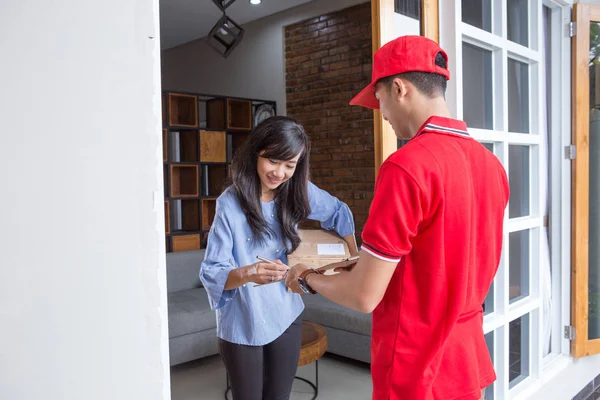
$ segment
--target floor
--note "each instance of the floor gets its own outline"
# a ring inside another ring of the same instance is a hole
[[[225,369],[219,356],[215,356],[176,366],[171,369],[171,386],[172,400],[222,400],[226,384]],[[371,379],[368,365],[343,358],[327,355],[319,361],[319,394],[318,399],[329,400],[362,400],[371,398]],[[308,400],[312,398],[311,388],[301,381],[295,380],[291,400]],[[314,382],[315,376],[315,363],[298,368],[298,375]]]

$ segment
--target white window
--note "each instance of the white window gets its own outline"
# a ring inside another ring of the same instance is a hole
[[[556,87],[547,84],[560,69],[546,70],[549,60],[559,55],[551,53],[553,30],[559,28],[561,11],[556,14],[541,0],[440,0],[440,37],[442,47],[448,52],[452,74],[448,89],[448,102],[456,118],[465,120],[473,137],[481,142],[500,159],[508,174],[511,194],[506,212],[503,253],[498,273],[485,303],[484,331],[498,377],[496,382],[486,393],[488,399],[506,399],[514,397],[527,388],[542,372],[551,355],[562,352],[561,323],[560,244],[566,240],[555,228],[560,227],[562,213],[554,191],[556,183],[562,184],[561,175],[549,182],[549,167],[556,156],[549,153],[549,138],[555,133],[548,129],[548,115],[557,122],[551,113],[562,106],[545,99],[561,96],[558,78]],[[549,231],[548,221],[552,221],[552,236]],[[550,252],[550,237],[554,246]]]

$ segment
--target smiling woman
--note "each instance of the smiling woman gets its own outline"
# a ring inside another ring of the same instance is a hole
[[[243,146],[237,151],[232,164],[232,185],[218,198],[215,217],[208,240],[205,259],[201,266],[200,277],[207,292],[211,306],[216,312],[220,351],[229,374],[234,398],[288,398],[298,362],[301,340],[300,316],[304,307],[299,295],[289,292],[283,283],[287,270],[287,255],[298,247],[300,240],[297,230],[297,223],[307,218],[319,221],[324,229],[333,230],[347,241],[352,254],[357,254],[353,217],[348,206],[308,181],[310,146],[308,137],[303,127],[289,117],[271,117],[260,123],[252,132]],[[263,368],[246,369],[246,365],[262,365]],[[274,262],[256,262],[257,256]],[[265,375],[270,379],[263,382]]]

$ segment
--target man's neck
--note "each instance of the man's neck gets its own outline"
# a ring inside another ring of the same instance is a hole
[[[410,119],[411,131],[417,134],[419,130],[427,120],[433,116],[436,116],[448,118],[452,118],[445,100],[443,97],[438,97],[433,99],[425,99],[416,107],[415,107]]]

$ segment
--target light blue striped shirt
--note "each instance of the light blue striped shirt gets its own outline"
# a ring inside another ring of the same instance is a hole
[[[257,346],[268,344],[278,338],[298,317],[305,307],[300,295],[288,292],[284,282],[255,287],[253,282],[232,290],[224,290],[229,272],[236,268],[254,264],[258,255],[273,260],[278,259],[287,265],[287,257],[280,225],[276,218],[275,201],[262,204],[263,215],[275,234],[262,243],[254,238],[246,218],[233,189],[229,187],[217,200],[216,213],[209,236],[204,260],[201,266],[199,275],[208,295],[211,308],[216,311],[218,337],[232,343]],[[308,194],[311,211],[309,219],[321,221],[322,228],[336,231],[341,237],[355,233],[353,217],[347,205],[309,182],[308,187]]]

